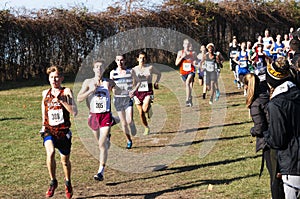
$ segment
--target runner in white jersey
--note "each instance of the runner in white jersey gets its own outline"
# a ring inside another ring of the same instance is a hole
[[[264,37],[262,39],[264,47],[263,49],[267,56],[270,57],[271,57],[271,51],[270,51],[273,44],[274,44],[274,40],[270,35],[270,33],[268,29],[266,29],[264,33]]]
[[[100,152],[99,163],[99,167],[98,171],[96,175],[94,175],[94,179],[98,181],[102,181],[104,174],[104,168],[106,164],[108,152],[109,145],[110,129],[114,121],[111,113],[110,100],[110,92],[115,85],[113,80],[103,78],[104,66],[104,61],[96,61],[93,65],[93,70],[95,74],[94,78],[87,79],[83,82],[82,87],[77,96],[77,101],[81,102],[85,100],[90,111],[88,120],[88,124],[92,131],[99,145]]]
[[[126,149],[132,149],[132,142],[131,135],[134,136],[136,135],[136,127],[133,118],[133,99],[134,93],[139,86],[138,82],[133,90],[133,81],[137,80],[135,73],[132,69],[128,69],[125,65],[125,57],[122,55],[117,55],[115,59],[117,66],[118,67],[110,72],[110,79],[114,80],[116,84],[116,88],[113,88],[114,98],[113,102],[121,122],[123,133],[124,131],[127,141]]]

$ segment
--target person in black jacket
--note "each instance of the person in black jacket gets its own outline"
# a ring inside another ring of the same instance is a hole
[[[263,132],[268,129],[268,122],[267,107],[269,100],[269,92],[264,89],[260,86],[260,81],[257,75],[253,74],[254,73],[249,73],[244,76],[243,81],[247,92],[246,105],[250,110],[250,114],[254,123],[254,127],[251,128],[250,132],[253,137],[256,137],[256,152],[262,150],[263,152],[261,169],[260,174],[262,173],[264,165],[264,160],[266,160],[266,164],[268,171],[270,175],[270,184],[272,199],[284,199],[283,183],[281,179],[277,177],[278,167],[276,156],[276,151],[267,147],[263,137]]]
[[[299,198],[300,194],[300,121],[300,91],[292,81],[289,71],[289,66],[284,57],[274,63],[267,66],[267,73],[266,80],[271,89],[271,99],[268,105],[269,123],[268,130],[264,132],[264,136],[267,143],[270,147],[277,150],[277,152],[279,167],[284,185],[284,190],[286,199],[294,199]]]

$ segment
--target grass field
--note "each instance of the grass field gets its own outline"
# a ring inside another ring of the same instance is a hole
[[[77,118],[72,118],[73,141],[71,158],[72,164],[72,180],[74,192],[73,198],[158,198],[162,199],[193,198],[231,198],[263,199],[271,198],[269,188],[269,178],[266,168],[260,180],[258,175],[261,161],[261,153],[255,154],[255,139],[250,136],[249,130],[253,124],[249,116],[242,91],[237,89],[233,83],[232,75],[226,63],[220,78],[221,100],[212,106],[208,104],[208,99],[202,100],[202,88],[195,81],[194,92],[194,105],[191,109],[184,107],[182,84],[176,85],[173,81],[181,79],[169,71],[164,71],[161,85],[159,90],[155,90],[155,98],[153,106],[153,116],[151,120],[151,135],[142,137],[142,131],[139,119],[135,113],[135,121],[139,130],[138,134],[133,139],[133,148],[129,151],[124,149],[126,141],[118,125],[112,128],[111,148],[108,165],[105,172],[105,180],[101,182],[95,182],[92,177],[98,169],[98,161],[90,151],[89,147],[97,149],[93,143],[87,145],[85,139],[93,138],[91,134],[83,134],[89,129],[80,122],[87,119],[87,115],[82,111]],[[49,182],[49,177],[45,162],[45,153],[39,133],[41,125],[41,91],[48,88],[47,84],[27,82],[21,84],[9,83],[3,87],[0,93],[0,149],[1,153],[0,164],[0,198],[44,198]],[[63,175],[58,153],[56,153],[57,175],[59,186],[53,198],[64,198]],[[68,82],[63,85],[73,88],[74,82]],[[84,110],[85,103],[77,105]]]

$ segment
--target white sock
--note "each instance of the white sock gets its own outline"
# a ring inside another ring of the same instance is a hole
[[[98,172],[99,173],[103,174],[102,175],[103,177],[104,171],[104,166],[100,166]]]

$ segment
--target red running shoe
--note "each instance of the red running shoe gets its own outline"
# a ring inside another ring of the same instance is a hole
[[[52,197],[54,194],[56,187],[57,189],[58,184],[57,180],[51,180],[50,186],[47,192],[46,193],[46,197]]]
[[[65,186],[65,190],[66,198],[71,199],[73,195],[73,191],[71,183],[68,181],[66,181]]]

